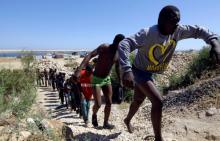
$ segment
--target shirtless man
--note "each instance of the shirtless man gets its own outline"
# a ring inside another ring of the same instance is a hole
[[[101,91],[102,89],[103,93],[106,103],[104,113],[104,121],[103,128],[106,129],[113,129],[114,125],[109,124],[108,122],[110,114],[112,101],[112,88],[110,76],[110,72],[112,67],[115,62],[116,64],[116,73],[120,76],[119,73],[118,64],[119,66],[118,60],[118,56],[116,52],[117,52],[119,42],[124,39],[124,35],[120,34],[119,34],[115,36],[115,37],[112,44],[103,44],[101,45],[86,56],[75,73],[75,74],[79,79],[80,75],[80,71],[87,66],[92,57],[98,56],[97,63],[96,63],[94,72],[91,83],[92,83],[93,87],[93,95],[95,102],[93,108],[92,123],[94,127],[98,127],[97,114],[98,111],[101,106]],[[120,77],[119,78],[120,81]]]
[[[163,141],[161,130],[161,126],[163,101],[162,97],[153,82],[152,75],[154,73],[160,73],[164,71],[167,67],[171,59],[175,49],[178,41],[189,38],[196,38],[203,39],[204,41],[212,46],[211,53],[216,59],[220,64],[220,45],[217,39],[218,35],[215,34],[206,29],[199,26],[183,25],[179,24],[180,18],[180,12],[178,8],[170,5],[163,8],[160,12],[158,20],[158,24],[152,26],[148,28],[144,28],[134,35],[121,41],[119,45],[119,57],[120,63],[123,73],[123,84],[128,87],[134,88],[134,97],[132,102],[127,116],[124,120],[129,132],[132,133],[133,129],[130,122],[133,117],[146,97],[150,100],[152,104],[151,113],[151,118],[154,132],[155,136],[155,141]],[[129,58],[129,53],[136,49],[138,50],[133,65],[131,65]]]

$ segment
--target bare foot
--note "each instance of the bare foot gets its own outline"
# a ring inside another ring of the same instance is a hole
[[[164,141],[163,138],[156,139],[156,137],[154,141]]]
[[[152,140],[156,141],[154,135],[149,135],[145,137],[144,140]]]
[[[149,135],[145,137],[144,140],[148,140],[159,141],[164,141],[162,137],[155,138],[155,136],[153,135]]]
[[[134,129],[131,125],[129,121],[128,121],[125,117],[124,122],[127,127],[129,133],[133,133],[134,131]]]

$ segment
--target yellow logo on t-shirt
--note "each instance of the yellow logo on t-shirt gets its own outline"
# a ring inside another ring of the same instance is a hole
[[[168,48],[168,47],[173,46],[177,45],[176,44],[175,40],[170,40],[165,44],[167,45],[164,45],[156,44],[151,47],[150,48],[148,54],[149,59],[154,65],[158,65],[159,63],[159,59],[158,61],[154,55],[154,50],[157,48],[159,48],[161,52],[162,55],[164,55],[166,51]],[[169,56],[164,56],[162,63],[164,62],[164,60]]]
[[[149,65],[145,68],[149,71],[158,71],[166,69],[166,68],[168,65],[168,63],[166,62],[164,62],[169,55],[167,51],[169,50],[166,50],[170,47],[175,47],[176,45],[176,41],[171,39],[172,40],[170,40],[164,45],[158,44],[154,44],[156,45],[151,46],[148,52],[148,56],[149,60],[153,63],[153,65]],[[163,55],[163,59],[160,63],[155,56],[154,52],[158,47],[160,50],[161,55]]]

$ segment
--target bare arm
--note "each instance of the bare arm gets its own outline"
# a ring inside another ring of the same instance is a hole
[[[210,45],[211,43],[211,47],[212,47],[210,52],[210,56],[213,57],[216,62],[216,63],[220,64],[220,44],[219,40],[215,39],[213,39],[212,41],[211,39]]]
[[[116,60],[115,65],[115,69],[119,82],[120,85],[122,86],[121,76],[120,71],[120,67],[119,60],[118,53],[117,51],[115,58]]]
[[[97,54],[98,56],[98,48],[92,51],[92,52],[85,56],[79,67],[80,71],[81,70],[86,67],[91,59],[92,58],[96,56]]]
[[[119,83],[122,87],[122,83],[120,74],[119,61],[119,59],[115,64],[115,69],[119,82]]]
[[[92,58],[98,55],[103,49],[103,46],[102,48],[103,45],[100,45],[99,47],[94,50],[84,57],[84,58],[80,65],[76,70],[75,73],[75,75],[78,79],[80,76],[80,71],[87,66],[89,62],[91,59]]]

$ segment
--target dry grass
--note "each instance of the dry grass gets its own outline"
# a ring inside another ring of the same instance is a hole
[[[128,109],[130,104],[126,102],[122,102],[122,103],[118,105],[118,108],[121,110]]]
[[[0,69],[22,69],[22,65],[20,59],[7,57],[0,57]]]

